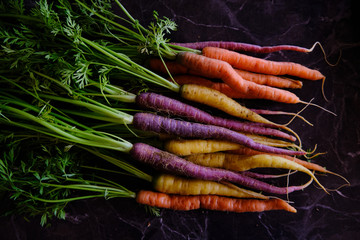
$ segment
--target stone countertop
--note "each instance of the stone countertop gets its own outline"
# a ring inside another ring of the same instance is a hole
[[[295,214],[279,211],[256,213],[232,213],[203,210],[180,212],[169,210],[161,210],[161,217],[155,217],[150,215],[132,199],[91,200],[73,203],[68,206],[69,215],[66,221],[56,220],[47,228],[41,228],[37,219],[29,222],[20,217],[13,216],[0,219],[1,239],[78,239],[107,239],[240,239],[324,239],[328,240],[349,239],[360,239],[360,187],[359,183],[360,161],[360,120],[359,116],[360,100],[360,29],[357,23],[360,19],[355,1],[346,0],[342,1],[308,0],[303,1],[287,0],[260,1],[237,0],[199,0],[195,1],[185,0],[170,1],[124,0],[123,3],[131,14],[145,24],[151,20],[153,10],[157,10],[160,16],[167,16],[178,24],[179,30],[172,35],[172,41],[186,42],[216,40],[235,41],[263,45],[291,44],[310,48],[318,40],[323,46],[330,62],[336,62],[341,51],[341,61],[335,66],[328,66],[319,47],[315,48],[313,52],[305,54],[286,51],[268,54],[258,55],[264,58],[273,60],[298,62],[311,68],[319,69],[326,77],[325,93],[330,102],[325,102],[321,92],[321,82],[304,81],[303,89],[294,91],[303,101],[309,101],[314,97],[313,102],[337,114],[337,117],[310,105],[301,115],[314,124],[313,128],[297,118],[290,126],[300,135],[305,148],[313,148],[317,143],[319,152],[328,152],[312,160],[345,177],[351,182],[351,186],[332,191],[328,195],[314,184],[302,191],[290,194],[289,199],[298,212]],[[275,110],[299,111],[304,105],[290,105],[260,101],[242,101],[248,106],[255,107],[260,106]],[[341,179],[331,175],[319,176],[319,180],[328,188],[334,189],[344,183]],[[285,122],[290,118],[282,116],[273,119]]]

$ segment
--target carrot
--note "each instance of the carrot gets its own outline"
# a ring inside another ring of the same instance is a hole
[[[235,69],[236,73],[246,80],[257,83],[263,85],[271,86],[281,88],[301,88],[303,84],[301,81],[288,78],[271,75],[254,73],[238,69]],[[190,69],[176,62],[172,61],[165,61],[165,66],[160,59],[156,58],[152,58],[149,62],[149,68],[156,72],[166,74],[170,73],[175,80],[175,75],[187,75],[188,77],[200,75],[195,71]]]
[[[246,80],[260,84],[274,87],[283,88],[288,88],[297,89],[301,88],[303,84],[302,82],[298,80],[294,80],[289,78],[276,76],[267,74],[263,74],[255,73],[238,69],[234,69],[240,76]]]
[[[295,213],[297,212],[296,209],[283,200],[279,199],[257,200],[259,199],[236,199],[217,196],[211,196],[200,196],[200,204],[201,208],[212,210],[222,211],[237,212],[239,213],[244,212],[260,212],[272,210],[283,210]]]
[[[307,174],[326,192],[327,191],[320,183],[313,173],[306,168],[301,165],[282,157],[273,155],[263,154],[254,155],[250,156],[226,153],[212,153],[210,154],[204,154],[188,155],[185,159],[194,163],[198,165],[216,168],[222,168],[233,171],[238,171],[240,172],[256,168],[280,168],[303,172]]]
[[[310,170],[311,170],[323,173],[331,174],[339,177],[343,179],[346,183],[346,185],[350,185],[349,181],[344,177],[321,166],[315,163],[314,163],[307,161],[302,160],[295,157],[283,155],[276,155],[275,153],[275,156],[279,156],[287,159],[294,162]],[[239,145],[239,148],[232,150],[226,151],[233,154],[248,155],[252,155],[265,154],[265,153],[248,148],[244,146]],[[254,176],[249,175],[252,177]]]
[[[207,47],[202,50],[202,54],[207,57],[216,59],[224,61],[228,63],[235,68],[253,72],[274,75],[289,75],[294,76],[305,79],[312,80],[320,80],[326,77],[317,70],[310,69],[300,64],[295,63],[291,62],[277,62],[254,57],[242,54],[224,49],[212,47]]]
[[[294,94],[288,91],[284,90],[257,84],[249,81],[244,80],[242,77],[237,74],[230,64],[224,61],[188,52],[182,52],[177,55],[177,61],[190,69],[194,70],[198,72],[205,77],[216,78],[220,79],[226,83],[237,91],[241,92],[242,94],[253,95],[260,99],[264,99],[287,103],[299,103],[300,99]]]
[[[170,152],[179,156],[183,156],[200,153],[206,153],[224,151],[233,150],[238,149],[242,147],[242,145],[236,143],[225,141],[207,139],[209,140],[199,139],[192,140],[186,139],[188,140],[178,139],[171,139],[173,140],[166,141],[164,145],[164,149],[169,152]]]
[[[256,192],[237,187],[237,186],[229,184],[230,183],[225,184],[213,181],[208,181],[199,179],[187,178],[177,176],[169,174],[161,174],[155,178],[153,182],[154,188],[157,191],[170,194],[191,195],[217,195],[233,197],[242,198],[249,198],[268,199],[269,197],[263,195]]]
[[[225,41],[205,41],[203,42],[178,43],[171,43],[174,45],[180,46],[193,49],[200,50],[204,49],[206,47],[214,47],[226,49],[234,51],[244,51],[258,53],[268,53],[287,50],[307,53],[313,51],[313,50],[317,44],[321,43],[317,42],[310,48],[306,48],[298,46],[292,45],[286,45],[266,46],[262,46],[251,44],[239,42]]]
[[[142,204],[162,208],[185,211],[197,209],[205,209],[221,211],[240,212],[259,212],[271,210],[283,210],[296,213],[296,209],[281,199],[270,199],[266,200],[252,199],[237,199],[212,195],[198,196],[190,196],[174,195],[150,191],[142,190],[136,194],[136,201],[140,204]]]
[[[188,196],[172,195],[168,195],[168,194],[149,191],[142,190],[137,193],[136,197],[136,201],[141,204],[157,207],[162,208],[166,208],[176,210],[188,211],[189,210],[199,209],[200,208],[200,204],[199,197],[197,196]]]
[[[303,85],[301,81],[288,78],[271,75],[265,74],[254,73],[238,69],[234,69],[240,76],[246,80],[263,85],[281,88],[301,88]],[[189,78],[196,77],[201,78],[197,72],[193,71],[178,63],[173,61],[166,61],[165,66],[160,59],[152,58],[149,66],[153,71],[162,73],[167,74],[168,70],[174,80],[179,83],[176,79],[176,75],[185,75]],[[202,82],[203,85],[206,82]]]
[[[264,123],[279,126],[276,124],[251,111],[234,100],[228,97],[224,94],[218,91],[205,87],[197,85],[191,84],[187,84],[182,86],[180,92],[182,97],[188,100],[204,104],[208,104],[207,105],[223,111],[228,114],[237,117],[253,122]]]
[[[251,111],[234,100],[228,97],[224,94],[218,91],[205,87],[197,85],[191,84],[186,84],[181,87],[180,93],[182,97],[188,100],[204,104],[213,107],[222,111],[230,115],[251,121],[251,122],[267,124],[267,126],[275,126],[286,130],[294,134],[299,141],[301,140],[296,133],[288,127],[274,123]]]
[[[294,191],[302,190],[310,184],[313,179],[312,179],[306,184],[298,186],[278,187],[249,177],[241,174],[223,169],[219,169],[201,166],[197,165],[175,155],[161,150],[143,143],[134,143],[129,153],[133,159],[149,165],[158,170],[163,171],[177,175],[206,180],[215,181],[227,181],[245,186],[250,188],[275,194],[288,194]]]
[[[208,140],[202,139],[174,139],[168,138],[164,145],[164,149],[169,152],[170,152],[179,156],[185,156],[193,154],[204,153],[210,153],[224,151],[230,151],[234,153],[245,154],[241,152],[245,149],[249,151],[251,150],[257,154],[266,152],[257,151],[250,148],[247,148],[240,144],[222,140],[206,139]],[[264,144],[274,145],[279,143],[269,142],[271,143],[261,142]],[[269,139],[269,141],[278,141],[275,139]],[[290,146],[284,143],[280,146]]]
[[[168,115],[184,117],[189,120],[201,123],[209,124],[224,127],[236,131],[264,135],[269,135],[284,138],[295,142],[296,138],[295,137],[281,131],[275,129],[267,128],[259,126],[254,126],[244,122],[217,117],[199,109],[174,99],[161,95],[154,93],[142,93],[137,96],[135,100],[137,104],[141,107],[154,110],[157,112],[165,113]]]
[[[133,117],[132,123],[135,128],[139,130],[146,131],[150,131],[158,133],[164,133],[184,138],[204,138],[213,139],[224,140],[244,145],[257,150],[261,151],[281,154],[288,155],[302,155],[306,153],[303,151],[296,151],[273,147],[262,144],[257,143],[250,138],[244,135],[234,131],[222,127],[178,120],[173,119],[148,113],[136,113]]]

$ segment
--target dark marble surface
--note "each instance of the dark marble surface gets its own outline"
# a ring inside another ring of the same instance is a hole
[[[308,54],[289,52],[284,52],[262,55],[268,59],[299,62],[309,67],[319,69],[327,76],[325,87],[326,94],[330,101],[326,102],[321,96],[321,82],[305,82],[302,90],[296,92],[305,102],[313,98],[313,102],[319,104],[336,113],[337,117],[313,107],[307,108],[302,114],[315,125],[312,127],[299,120],[294,121],[290,126],[301,135],[305,148],[311,148],[318,143],[318,152],[327,152],[327,154],[317,158],[316,162],[344,176],[351,182],[351,186],[327,194],[313,185],[300,192],[292,193],[289,197],[299,212],[295,214],[283,212],[249,213],[240,214],[198,210],[189,212],[176,212],[162,209],[160,218],[151,216],[132,200],[122,199],[103,200],[99,199],[74,203],[68,206],[69,215],[66,221],[54,221],[50,227],[41,229],[38,219],[34,219],[29,222],[21,217],[15,216],[0,219],[1,239],[161,239],[324,239],[328,240],[345,239],[360,239],[360,187],[359,183],[360,161],[360,120],[359,115],[360,101],[359,97],[360,89],[360,47],[359,8],[355,5],[355,1],[312,1],[278,0],[268,1],[230,0],[226,1],[214,0],[187,0],[167,1],[127,0],[122,2],[133,15],[144,23],[148,22],[154,10],[176,21],[180,30],[172,36],[173,40],[181,42],[213,40],[239,41],[262,45],[293,44],[310,48],[314,42],[321,41],[331,62],[335,62],[342,50],[341,60],[335,68],[327,65],[319,48]],[[257,101],[246,101],[247,106],[257,106],[267,104],[268,108],[297,111],[301,109],[302,105],[293,106]],[[343,183],[340,179],[330,175],[318,177],[327,188],[336,188]],[[275,119],[286,122],[287,118],[282,117]]]

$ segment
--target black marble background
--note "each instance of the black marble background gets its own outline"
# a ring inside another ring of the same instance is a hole
[[[303,116],[313,123],[312,127],[297,119],[290,125],[301,136],[305,148],[311,148],[318,143],[318,151],[328,153],[317,158],[316,162],[344,176],[351,182],[351,186],[343,188],[328,195],[313,184],[303,191],[290,194],[290,199],[299,212],[295,214],[285,212],[247,213],[241,214],[198,210],[189,212],[178,212],[162,209],[160,217],[154,217],[146,213],[143,208],[130,199],[95,200],[73,203],[68,206],[69,215],[66,221],[54,221],[49,228],[41,228],[37,219],[26,220],[19,216],[0,218],[0,239],[138,239],[324,239],[328,240],[347,239],[360,239],[360,186],[359,182],[360,164],[360,120],[359,116],[360,104],[359,94],[360,86],[360,43],[359,10],[354,1],[297,0],[260,0],[256,1],[244,0],[181,0],[173,1],[124,0],[122,2],[133,16],[146,25],[151,19],[153,10],[157,10],[160,16],[166,16],[176,21],[180,29],[172,35],[172,40],[182,42],[213,40],[236,41],[264,45],[292,44],[310,48],[316,40],[322,43],[330,61],[334,63],[342,51],[341,60],[336,67],[328,66],[319,47],[309,54],[289,52],[283,52],[261,55],[267,59],[298,62],[312,68],[319,69],[326,77],[325,92],[330,101],[326,102],[322,96],[320,82],[304,82],[303,89],[295,91],[304,102],[310,100],[336,113],[337,118],[312,106],[303,111]],[[303,105],[290,105],[258,101],[243,101],[248,107],[266,106],[270,109],[296,111],[300,110]],[[330,175],[318,177],[327,188],[335,188],[343,183],[340,179]],[[275,118],[275,120],[286,122],[287,117]]]

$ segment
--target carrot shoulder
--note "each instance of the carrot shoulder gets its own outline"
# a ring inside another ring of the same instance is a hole
[[[234,51],[213,47],[207,47],[202,50],[202,55],[227,62],[232,66],[236,68],[258,73],[268,74],[275,75],[289,75],[294,76],[305,79],[312,80],[320,80],[326,78],[320,72],[316,70],[310,69],[300,64],[295,63],[291,62],[277,62],[254,57],[238,53]]]

